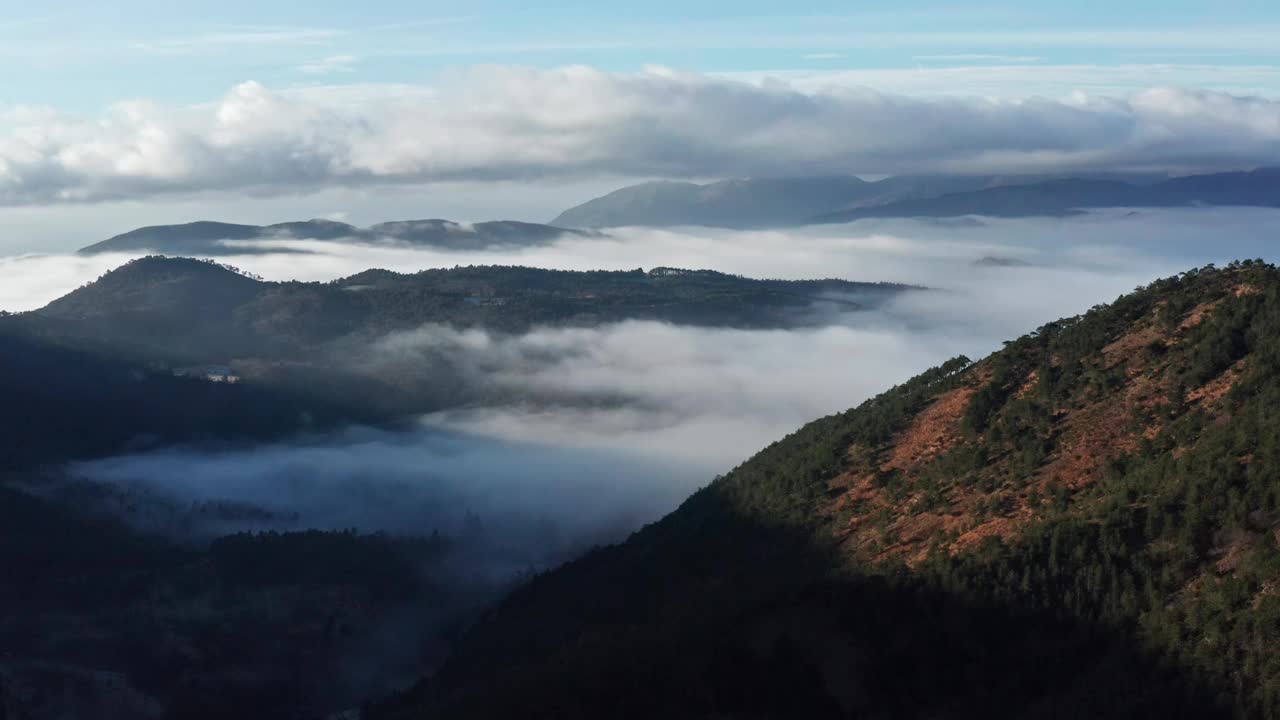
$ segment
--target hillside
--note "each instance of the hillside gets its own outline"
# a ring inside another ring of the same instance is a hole
[[[1205,268],[1152,284],[1082,316],[1049,323],[976,364],[961,357],[848,411],[816,421],[760,452],[621,545],[603,548],[532,581],[472,629],[447,667],[413,690],[370,711],[367,717],[974,717],[1275,717],[1280,708],[1280,434],[1280,270],[1252,261],[1223,269]]]
[[[626,187],[566,210],[551,221],[552,226],[590,228],[629,226],[660,226],[699,225],[716,227],[747,228],[796,224],[812,216],[842,208],[872,194],[876,185],[852,176],[726,180],[702,185],[684,182],[657,181]]]
[[[478,402],[532,400],[476,380],[465,357],[423,355],[419,362],[386,362],[373,349],[391,333],[429,328],[480,328],[500,335],[545,326],[587,327],[627,320],[652,320],[713,327],[770,328],[802,326],[825,321],[833,314],[872,309],[913,288],[899,285],[828,280],[801,281],[757,280],[714,272],[660,268],[619,272],[568,272],[515,267],[459,267],[405,275],[376,269],[329,283],[267,282],[215,263],[195,259],[150,257],[132,261],[37,311],[0,318],[0,386],[13,401],[0,408],[0,467],[99,455],[178,442],[262,439],[339,422],[394,423],[404,417]],[[206,366],[225,366],[242,381],[233,386],[174,376]]]
[[[96,457],[168,444],[214,440],[266,440],[301,430],[327,428],[342,422],[372,421],[380,418],[358,395],[306,392],[303,388],[253,383],[233,385],[181,379],[162,367],[120,358],[123,352],[103,343],[77,343],[39,319],[26,316],[0,316],[0,395],[6,399],[0,407],[0,471],[51,462]]]
[[[789,327],[815,322],[814,305],[844,312],[877,306],[910,286],[837,280],[759,280],[709,271],[656,268],[649,271],[585,272],[498,266],[468,266],[401,274],[377,269],[327,283],[268,282],[244,275],[233,268],[195,259],[149,257],[132,261],[35,312],[33,316],[55,322],[59,330],[178,362],[222,362],[245,355],[302,356],[321,344],[356,334],[366,336],[433,323],[515,332],[542,325],[585,325],[643,319],[698,325],[737,327]]]
[[[493,221],[468,224],[439,219],[386,222],[364,228],[322,219],[260,226],[204,221],[173,225],[150,226],[130,231],[82,248],[80,254],[90,255],[111,252],[149,252],[183,256],[212,256],[286,251],[279,248],[266,249],[230,244],[225,241],[256,241],[302,239],[337,241],[364,244],[393,244],[416,245],[455,250],[476,250],[502,246],[513,247],[549,244],[564,235],[586,235],[583,231],[515,221]]]

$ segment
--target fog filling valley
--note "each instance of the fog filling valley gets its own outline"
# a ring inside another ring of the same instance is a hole
[[[1280,211],[1244,209],[1095,212],[1065,219],[925,221],[890,220],[773,231],[738,232],[698,228],[609,230],[606,238],[567,237],[542,247],[453,252],[389,245],[354,245],[297,238],[258,243],[257,252],[218,259],[272,280],[326,281],[376,267],[408,273],[430,267],[478,264],[519,265],[564,269],[707,268],[761,278],[821,278],[905,282],[931,288],[904,294],[873,312],[838,312],[814,307],[821,322],[800,330],[740,330],[633,321],[588,328],[540,328],[519,336],[433,325],[384,337],[349,360],[369,368],[450,368],[469,386],[494,389],[493,399],[420,418],[413,430],[394,432],[362,428],[237,450],[167,449],[76,464],[71,476],[107,483],[166,507],[219,503],[262,509],[262,513],[172,528],[163,514],[132,518],[154,528],[200,536],[245,528],[349,528],[472,537],[470,571],[496,579],[556,562],[591,544],[612,541],[671,510],[690,492],[811,419],[848,408],[959,353],[977,359],[1046,322],[1085,311],[1150,281],[1206,263],[1253,257],[1272,259]],[[0,308],[16,312],[36,308],[130,259],[114,256],[28,256],[0,259]],[[274,246],[290,254],[261,252]]]

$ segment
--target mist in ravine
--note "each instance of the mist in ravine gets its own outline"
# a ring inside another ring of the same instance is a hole
[[[546,327],[519,336],[434,325],[386,336],[344,360],[375,371],[438,373],[475,390],[466,406],[418,418],[409,430],[390,432],[360,428],[283,443],[229,450],[175,448],[75,465],[70,476],[109,483],[160,508],[219,502],[261,509],[202,528],[185,521],[175,528],[164,511],[134,513],[133,521],[196,537],[239,529],[321,527],[414,534],[472,534],[473,570],[498,577],[546,566],[595,543],[614,541],[674,508],[690,492],[811,419],[846,409],[959,353],[978,358],[1051,318],[1075,315],[1150,281],[1196,265],[1250,257],[1274,258],[1272,233],[1280,223],[1276,210],[1197,210],[1098,212],[1064,219],[864,222],[781,231],[738,232],[703,229],[614,229],[604,238],[569,237],[545,247],[454,253],[398,246],[291,240],[259,244],[258,252],[219,259],[267,278],[325,281],[377,266],[407,273],[430,267],[491,263],[586,269],[711,268],[756,277],[818,278],[905,282],[927,287],[871,312],[845,313],[815,307],[815,326],[792,330],[744,330],[630,322],[593,327]],[[124,256],[24,256],[0,260],[0,307],[15,311],[35,308],[125,261]],[[275,246],[292,251],[288,255],[259,252]]]

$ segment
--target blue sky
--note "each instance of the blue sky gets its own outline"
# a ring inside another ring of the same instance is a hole
[[[429,83],[445,68],[490,63],[552,67],[580,63],[607,70],[632,71],[653,64],[709,73],[825,73],[836,71],[1024,65],[1035,80],[1021,81],[1006,73],[1009,92],[1022,93],[1041,84],[1050,95],[1074,84],[1090,85],[1080,68],[1127,67],[1125,77],[1107,86],[1165,84],[1272,93],[1280,90],[1273,73],[1280,63],[1280,3],[1155,1],[995,2],[652,2],[634,5],[591,2],[530,3],[513,1],[316,3],[287,0],[276,2],[163,2],[132,0],[110,3],[61,0],[45,4],[0,2],[0,105],[31,104],[86,112],[124,98],[142,97],[171,102],[203,102],[248,79],[278,88],[325,83]],[[1050,83],[1043,68],[1076,67],[1055,73]]]

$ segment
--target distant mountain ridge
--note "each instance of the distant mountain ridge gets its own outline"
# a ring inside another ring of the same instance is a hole
[[[565,211],[552,221],[552,225],[585,228],[635,225],[648,226],[700,225],[739,228],[799,223],[814,215],[847,206],[851,199],[863,197],[876,185],[853,176],[830,176],[826,177],[728,180],[702,185],[686,182],[656,181],[624,188]]]
[[[706,184],[660,181],[625,187],[562,212],[551,223],[557,226],[588,228],[689,225],[745,229],[848,222],[865,218],[986,216],[1003,217],[1064,216],[1082,208],[1133,207],[1222,206],[1280,206],[1280,169],[1266,168],[1256,170],[1175,177],[1136,173],[1095,173],[1072,176],[1009,176],[987,175],[941,176],[898,176],[870,182],[853,176],[727,180]]]
[[[470,224],[434,219],[384,222],[364,228],[330,220],[313,219],[262,226],[207,221],[142,227],[82,248],[79,253],[89,255],[110,252],[128,252],[151,251],[175,255],[225,255],[264,252],[262,248],[228,245],[226,241],[281,240],[291,239],[346,240],[357,243],[396,243],[452,249],[483,249],[500,246],[526,246],[547,244],[564,235],[588,236],[591,232],[516,221],[493,221]]]
[[[1144,186],[1113,180],[1068,178],[1023,185],[1009,185],[943,195],[937,197],[907,199],[877,206],[855,208],[810,218],[813,223],[844,223],[866,218],[947,217],[974,215],[1001,217],[1063,216],[1081,212],[1085,209],[1128,207],[1164,208],[1206,206],[1233,206],[1280,207],[1280,168],[1266,168],[1253,171],[1179,177]]]

